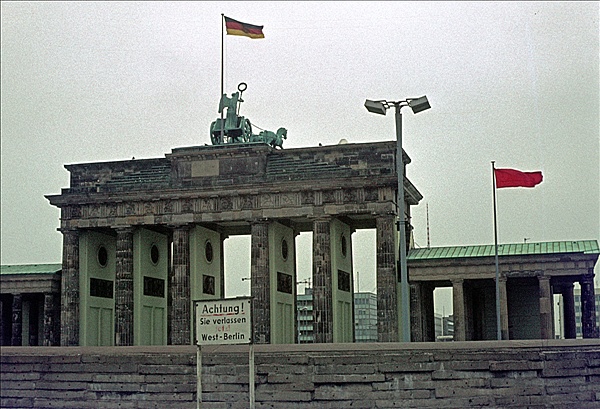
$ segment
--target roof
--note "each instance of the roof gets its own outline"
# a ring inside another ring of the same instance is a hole
[[[580,241],[563,241],[549,242],[527,243],[503,244],[498,245],[498,256],[504,256],[563,254],[567,253],[600,254],[600,249],[597,240],[582,240]],[[407,259],[411,261],[422,260],[485,257],[495,256],[495,245],[476,245],[470,246],[434,247],[430,248],[410,249]]]
[[[59,272],[62,268],[62,264],[58,263],[51,264],[36,264],[14,265],[0,265],[0,274],[4,275],[13,274],[53,274]]]

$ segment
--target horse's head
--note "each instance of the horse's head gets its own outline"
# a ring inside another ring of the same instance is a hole
[[[287,129],[282,127],[277,130],[277,134],[281,136],[283,139],[287,139]]]

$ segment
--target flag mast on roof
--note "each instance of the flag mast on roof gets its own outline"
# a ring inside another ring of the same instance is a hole
[[[225,96],[224,89],[224,50],[225,34],[232,35],[250,37],[248,38],[257,39],[264,38],[263,30],[263,26],[259,26],[245,23],[226,17],[222,12],[222,31],[221,54],[221,96]],[[220,143],[223,143],[224,135],[224,121],[223,112],[221,112],[221,124]]]
[[[500,312],[499,277],[498,244],[497,221],[496,200],[496,188],[523,187],[532,188],[542,182],[543,178],[541,171],[529,172],[524,172],[513,169],[505,169],[495,168],[495,161],[492,161],[493,197],[494,221],[495,258],[495,268],[496,310],[497,332],[497,340],[503,340]],[[505,339],[508,339],[508,334],[505,334]]]

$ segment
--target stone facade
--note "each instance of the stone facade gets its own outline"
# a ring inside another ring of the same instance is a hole
[[[594,268],[600,253],[597,241],[593,240],[582,241],[516,244],[504,245],[499,258],[499,294],[501,339],[551,339],[555,337],[554,318],[554,294],[562,295],[562,315],[560,319],[563,325],[565,338],[576,338],[576,333],[573,294],[574,282],[581,284],[583,338],[599,338],[599,330],[596,324],[596,309],[593,284]],[[411,285],[414,289],[410,310],[416,314],[412,327],[413,341],[433,341],[434,337],[430,329],[433,325],[433,314],[418,309],[433,309],[433,292],[436,287],[453,287],[453,301],[454,340],[497,340],[497,328],[495,298],[495,262],[493,246],[466,246],[458,247],[413,249],[409,252],[408,259]]]
[[[381,287],[380,341],[393,340],[398,326],[395,304],[397,285],[390,285],[396,275],[393,249],[397,242],[395,229],[397,180],[396,167],[396,141],[364,144],[349,144],[296,149],[276,150],[265,144],[249,144],[195,147],[173,149],[165,158],[67,165],[71,184],[58,195],[47,195],[49,202],[61,209],[61,230],[64,235],[63,257],[62,346],[80,345],[81,332],[79,297],[89,296],[79,293],[82,280],[87,280],[86,272],[79,271],[79,237],[82,232],[101,232],[117,239],[114,310],[115,345],[139,345],[145,341],[133,332],[133,319],[140,307],[135,305],[132,284],[140,273],[132,262],[139,257],[132,249],[138,247],[132,234],[142,228],[166,235],[173,244],[172,265],[168,266],[168,339],[171,344],[187,344],[191,342],[191,309],[189,229],[199,225],[218,233],[223,239],[231,235],[250,234],[252,242],[251,259],[253,310],[255,323],[254,340],[258,343],[271,343],[269,251],[268,225],[278,223],[293,229],[294,233],[313,231],[313,284],[322,283],[315,291],[315,311],[321,319],[317,327],[318,342],[333,342],[336,317],[332,312],[332,285],[338,271],[332,272],[332,252],[337,242],[328,227],[337,220],[352,229],[378,228],[378,245],[385,254],[378,258],[378,277],[387,281]],[[404,177],[406,218],[410,221],[410,206],[418,204],[422,197],[408,179]],[[408,156],[403,154],[403,165],[410,163]]]

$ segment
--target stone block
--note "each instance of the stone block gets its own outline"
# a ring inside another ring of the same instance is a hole
[[[139,366],[139,374],[150,374],[154,375],[159,374],[173,374],[177,375],[186,374],[195,374],[197,370],[195,366],[168,365],[145,365],[143,364]]]
[[[314,388],[314,400],[321,400],[330,401],[333,400],[354,400],[362,398],[373,391],[371,385],[367,384],[360,384],[356,385],[319,385]]]
[[[88,386],[88,382],[66,381],[60,382],[40,381],[35,383],[35,389],[61,390],[65,391],[68,390],[87,390]]]
[[[314,383],[330,383],[334,384],[341,383],[353,383],[376,382],[381,382],[385,380],[385,376],[382,374],[348,374],[346,375],[314,375],[313,379]]]
[[[469,379],[478,378],[483,379],[492,378],[493,374],[489,372],[481,371],[453,371],[440,370],[431,372],[431,377],[433,380],[452,379]]]
[[[289,401],[294,402],[308,402],[312,400],[312,396],[311,392],[303,391],[290,391],[286,390],[282,391],[265,392],[257,390],[255,397],[257,401],[268,401],[285,402]]]
[[[47,372],[41,374],[41,380],[48,382],[66,382],[70,381],[89,382],[93,380],[94,374],[90,373],[83,373],[61,372]]]
[[[23,389],[28,390],[35,389],[36,382],[28,380],[18,380],[12,381],[8,380],[4,380],[4,374],[2,374],[2,379],[0,382],[0,389],[5,390],[9,389],[16,390]]]
[[[311,374],[310,376],[299,374],[274,373],[269,373],[267,377],[268,383],[296,383],[310,381],[314,378]]]
[[[92,376],[93,382],[100,383],[144,383],[147,381],[145,375],[121,374],[97,374]]]
[[[393,372],[432,372],[437,370],[440,368],[440,364],[436,362],[408,362],[406,363],[382,364],[378,366],[380,371],[384,373]]]
[[[508,361],[496,361],[490,362],[489,366],[489,370],[493,372],[498,371],[523,371],[541,369],[543,368],[543,362],[533,362],[526,360],[510,360]]]
[[[100,383],[93,383],[89,385],[89,389],[93,391],[99,391],[104,392],[102,391],[115,392],[141,392],[143,387],[142,384],[136,383],[113,383],[104,382]]]
[[[344,363],[340,364],[336,364],[326,365],[321,365],[315,366],[315,374],[371,374],[375,373],[377,368],[376,365],[370,364],[348,364]]]
[[[267,392],[273,392],[285,390],[296,391],[314,391],[315,387],[314,383],[306,381],[308,382],[297,382],[281,384],[282,383],[274,383],[260,384],[256,385],[256,390]]]
[[[0,408],[34,408],[34,398],[2,398],[0,401]]]

